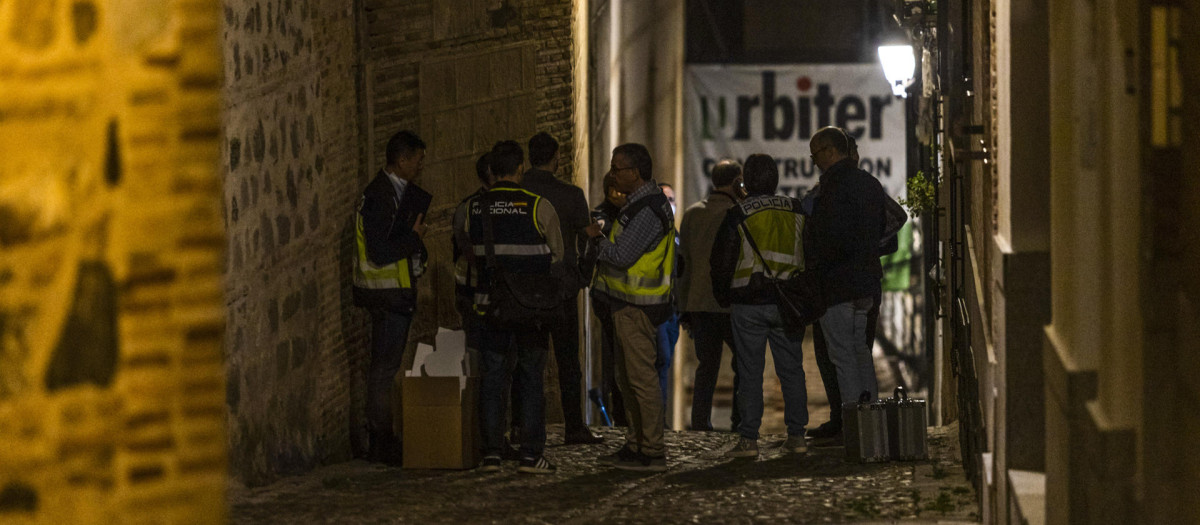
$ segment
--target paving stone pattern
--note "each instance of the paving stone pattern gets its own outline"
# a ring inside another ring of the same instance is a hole
[[[731,460],[721,455],[735,440],[732,434],[720,432],[668,432],[669,471],[658,474],[624,472],[595,464],[595,457],[618,446],[618,430],[603,428],[606,445],[561,446],[561,428],[552,427],[546,456],[560,467],[556,474],[542,476],[519,474],[511,462],[498,474],[482,474],[472,471],[412,471],[356,461],[335,465],[257,489],[230,487],[233,523],[378,523],[757,523],[902,522],[919,523],[977,522],[979,507],[961,467],[957,447],[957,428],[951,427],[930,428],[931,460],[862,465],[843,462],[841,447],[813,448],[805,455],[784,454],[779,448],[784,435],[765,435],[760,441],[760,458]]]

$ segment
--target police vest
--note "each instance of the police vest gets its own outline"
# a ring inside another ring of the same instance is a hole
[[[552,259],[551,251],[546,242],[545,235],[536,219],[538,207],[542,202],[542,198],[511,183],[501,182],[482,195],[471,199],[469,206],[469,233],[478,270],[474,301],[477,312],[481,312],[481,306],[488,304],[488,290],[492,274],[486,254],[483,214],[487,212],[491,218],[494,238],[495,263],[502,271],[514,273],[545,274],[549,278]]]
[[[797,273],[805,271],[803,236],[806,216],[802,214],[800,201],[786,196],[752,196],[736,206],[744,217],[736,225],[742,247],[731,283],[731,290],[749,286],[754,275],[764,273],[763,263],[751,248],[745,236],[747,231],[751,235],[774,279],[785,280]]]
[[[408,257],[392,263],[380,266],[372,263],[368,257],[363,227],[363,221],[361,213],[356,213],[356,231],[357,261],[354,274],[354,286],[359,288],[379,290],[390,289],[412,289],[416,276],[413,272],[413,267]]]
[[[629,222],[643,209],[648,208],[662,224],[664,235],[628,269],[621,269],[602,261],[598,262],[593,285],[594,290],[633,305],[646,306],[666,304],[670,302],[672,289],[672,275],[674,268],[676,231],[669,214],[669,201],[659,192],[643,198],[627,207],[618,218],[609,235],[609,240],[615,244]]]

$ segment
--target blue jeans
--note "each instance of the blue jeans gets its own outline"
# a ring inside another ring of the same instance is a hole
[[[516,330],[503,330],[485,326],[481,331],[480,342],[480,355],[482,375],[480,398],[480,413],[485,455],[501,455],[504,446],[505,414],[505,394],[509,384],[509,370],[506,364],[506,355],[512,343],[516,345],[516,366],[513,372],[513,382],[519,391],[518,399],[514,400],[514,411],[519,411],[521,428],[520,451],[523,457],[541,457],[546,439],[544,413],[543,372],[545,366],[547,334],[543,329],[527,328]]]
[[[371,353],[367,381],[366,412],[371,449],[378,451],[388,451],[399,445],[399,438],[394,434],[393,419],[392,393],[396,376],[402,366],[402,360],[412,315],[379,308],[373,308],[369,310],[371,318],[372,332],[370,348]]]
[[[698,363],[695,374],[691,416],[691,430],[713,430],[711,418],[713,396],[718,379],[721,360],[724,346],[728,345],[734,356],[731,362],[731,366],[734,372],[734,390],[731,423],[735,431],[740,423],[737,388],[739,384],[736,353],[732,332],[730,314],[711,312],[689,312],[690,322],[690,330]]]
[[[658,373],[662,394],[663,404],[666,408],[670,382],[670,370],[673,363],[674,350],[680,334],[678,313],[672,313],[671,317],[657,327],[657,335],[656,339],[657,351],[655,366]]]
[[[872,401],[878,397],[878,386],[870,347],[867,343],[868,312],[872,309],[874,301],[870,296],[829,306],[820,321],[820,327],[828,347],[829,358],[835,366],[838,386],[842,402],[857,402],[862,392],[867,391]]]
[[[731,309],[733,335],[737,349],[734,355],[737,359],[739,380],[737,392],[742,420],[737,430],[743,438],[758,439],[763,411],[763,396],[762,381],[765,365],[765,347],[769,339],[776,371],[780,380],[784,399],[785,424],[789,435],[803,436],[808,422],[807,397],[802,351],[803,332],[796,334],[787,333],[776,305],[750,305],[734,304]]]

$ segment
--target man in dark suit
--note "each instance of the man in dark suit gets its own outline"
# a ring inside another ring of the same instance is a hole
[[[368,460],[395,465],[401,464],[402,448],[393,428],[391,395],[395,377],[401,367],[403,354],[416,303],[416,281],[424,272],[427,256],[422,239],[426,229],[422,212],[410,223],[403,205],[406,192],[423,192],[412,182],[421,174],[426,145],[417,135],[407,130],[393,135],[386,146],[386,165],[364,190],[356,218],[356,260],[353,289],[355,304],[369,310],[372,322],[371,357],[368,372],[366,410],[370,443]]]
[[[590,223],[589,209],[582,190],[578,187],[559,180],[555,176],[558,166],[559,143],[546,132],[540,132],[530,139],[528,146],[531,169],[524,174],[521,184],[524,188],[548,200],[557,212],[560,219],[559,224],[564,245],[562,266],[569,275],[564,279],[563,302],[562,309],[566,313],[561,322],[549,327],[557,365],[562,407],[565,424],[565,443],[570,444],[601,443],[602,437],[591,432],[583,422],[577,302],[579,291],[587,285],[587,280],[578,274],[577,256],[586,248],[587,237],[581,233]]]

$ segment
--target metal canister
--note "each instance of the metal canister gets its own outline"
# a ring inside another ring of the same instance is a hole
[[[890,459],[905,461],[928,459],[926,400],[909,398],[904,386],[897,386],[892,397],[886,400],[887,429]]]
[[[842,407],[843,417],[843,434],[846,461],[860,463],[882,462],[890,460],[885,402],[872,400],[869,392],[863,391],[858,402],[844,403]]]

